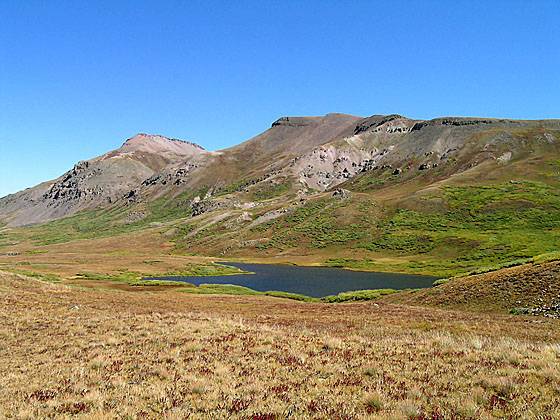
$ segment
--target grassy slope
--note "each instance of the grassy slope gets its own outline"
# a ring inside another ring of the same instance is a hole
[[[185,202],[196,192],[172,198],[161,198],[146,204],[131,206],[121,205],[113,208],[85,211],[69,217],[25,229],[16,229],[12,235],[16,238],[28,238],[38,245],[56,244],[78,239],[90,239],[124,234],[148,228],[183,217],[190,217],[190,210]],[[127,221],[127,217],[132,213],[144,214],[147,216],[137,220]]]
[[[356,303],[345,305],[307,304],[258,296],[198,296],[169,292],[120,292],[108,290],[83,290],[0,273],[0,295],[4,303],[0,311],[0,417],[31,418],[82,416],[98,418],[129,417],[259,418],[282,418],[289,415],[299,418],[411,418],[531,418],[546,413],[552,418],[560,417],[558,321],[542,319],[536,328],[530,328],[533,318],[466,313],[389,304]]]
[[[353,250],[365,258],[345,257],[326,259],[328,265],[365,269],[393,270],[446,276],[470,272],[560,249],[560,184],[527,181],[512,183],[508,182],[479,186],[446,186],[422,198],[426,202],[417,204],[415,209],[382,206],[364,195],[357,196],[348,201],[339,202],[327,199],[313,201],[289,215],[258,227],[255,231],[271,239],[257,246],[258,249],[279,252],[300,248],[315,249],[319,255],[332,253],[347,254],[341,247]],[[433,210],[429,205],[429,201],[438,201],[440,208]],[[393,263],[386,261],[392,257]]]
[[[524,145],[510,163],[488,161],[472,167],[466,164],[478,155],[464,156],[458,162],[446,162],[428,171],[409,170],[395,177],[390,169],[365,173],[343,185],[353,191],[351,197],[345,200],[334,199],[329,192],[312,196],[303,204],[293,198],[293,190],[285,184],[256,183],[245,190],[247,182],[225,186],[217,193],[221,197],[231,192],[247,199],[259,201],[260,205],[250,209],[221,209],[190,219],[189,199],[205,191],[192,191],[175,198],[160,198],[154,202],[83,213],[39,226],[0,231],[0,252],[19,248],[18,244],[53,245],[79,239],[92,239],[134,234],[158,235],[175,243],[174,254],[223,256],[267,262],[273,260],[332,265],[358,269],[432,274],[445,277],[498,267],[560,249],[560,156],[555,146],[535,140],[541,134],[538,128],[515,131],[516,141]],[[254,219],[282,206],[289,211],[280,217],[255,226],[238,220],[244,210]],[[146,216],[139,220],[129,220],[131,213],[141,213]]]
[[[481,312],[506,312],[519,308],[536,308],[560,303],[560,261],[527,264],[478,275],[451,279],[445,283],[436,287],[397,294],[385,297],[385,301],[390,302],[451,308]]]
[[[456,172],[452,164],[425,172],[400,177],[391,175],[391,170],[365,174],[344,186],[354,191],[349,200],[337,200],[327,193],[311,199],[281,217],[250,228],[236,227],[233,233],[225,220],[207,226],[203,232],[183,244],[178,236],[179,250],[231,255],[253,259],[278,257],[282,260],[321,263],[358,269],[408,272],[449,276],[496,268],[560,249],[560,160],[555,148],[543,150],[534,145],[511,162],[503,164],[492,161]],[[532,131],[519,134],[523,140],[538,134]],[[240,245],[243,241],[256,245]],[[252,213],[263,214],[264,209]]]
[[[212,224],[183,240],[196,226],[196,222],[181,223],[173,230],[178,245],[177,252],[221,255],[219,249],[227,244],[231,250],[229,254],[235,256],[265,257],[284,253],[316,256],[313,260],[335,266],[345,266],[350,268],[421,273],[447,276],[470,272],[560,249],[560,184],[535,181],[523,181],[514,183],[506,182],[472,186],[445,186],[422,197],[422,201],[411,206],[384,205],[367,194],[356,194],[349,200],[336,200],[327,196],[313,200],[280,218],[237,233],[239,237],[261,240],[256,246],[245,249],[235,248],[236,239],[228,234],[233,228],[224,225],[227,221]],[[121,213],[104,212],[100,215],[85,213],[41,226],[6,232],[0,240],[2,248],[8,248],[10,243],[29,240],[38,246],[64,242],[73,239],[84,239],[122,234],[147,229],[154,229],[163,234],[177,224],[177,217],[184,216],[184,208],[175,214],[171,208],[163,214],[155,211],[145,220],[129,224],[118,224],[112,217]],[[438,209],[431,208],[431,202],[438,202]],[[153,224],[156,220],[163,221],[164,225]]]

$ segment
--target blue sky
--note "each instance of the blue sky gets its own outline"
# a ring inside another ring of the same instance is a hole
[[[118,147],[124,140],[138,132],[156,133],[194,141],[211,150],[236,144],[268,128],[273,120],[284,115],[319,115],[336,111],[364,116],[382,113],[398,113],[417,118],[458,115],[540,119],[560,117],[560,2],[556,1],[332,1],[114,1],[59,1],[9,0],[0,2],[0,196],[60,175],[76,162]]]

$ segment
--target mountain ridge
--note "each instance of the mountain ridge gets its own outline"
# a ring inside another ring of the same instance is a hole
[[[184,149],[187,150],[191,147],[199,150],[206,151],[204,147],[194,142],[165,136],[160,134],[138,133],[137,134],[127,139],[118,150],[125,148],[130,148],[134,150],[143,146],[155,143],[163,146],[166,142],[170,149],[180,150]]]
[[[163,195],[175,196],[204,187],[212,194],[233,188],[227,185],[238,183],[244,188],[267,181],[273,185],[291,184],[287,190],[297,190],[301,196],[334,188],[366,173],[388,170],[402,180],[417,176],[419,171],[427,172],[442,165],[450,167],[449,162],[454,161],[448,176],[490,160],[503,163],[526,151],[527,141],[516,141],[517,131],[525,129],[556,130],[560,125],[560,120],[518,120],[476,117],[440,117],[429,120],[411,119],[398,114],[374,115],[365,118],[341,113],[331,113],[323,116],[281,117],[272,123],[269,129],[235,146],[212,152],[195,143],[155,134],[139,133],[127,139],[119,148],[94,158],[80,162],[60,177],[0,199],[0,219],[11,226],[39,223],[74,214],[79,211],[124,203],[152,200]],[[554,134],[543,132],[544,143],[557,144]],[[488,140],[481,150],[475,142],[486,136]]]

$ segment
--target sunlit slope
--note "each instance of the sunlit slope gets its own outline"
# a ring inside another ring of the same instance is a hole
[[[3,231],[0,245],[28,241],[41,245],[125,234],[129,232],[154,231],[171,244],[175,253],[326,264],[363,269],[415,272],[445,276],[498,266],[560,249],[560,124],[556,121],[512,121],[451,118],[420,122],[397,116],[376,116],[361,120],[338,114],[317,119],[311,118],[276,124],[267,133],[235,148],[204,157],[208,163],[221,158],[224,164],[214,168],[210,177],[207,163],[194,170],[184,183],[161,183],[159,179],[137,191],[132,197],[42,225]],[[262,162],[253,164],[248,145],[259,150]],[[334,125],[340,131],[333,140],[326,140]],[[284,160],[276,156],[279,149],[286,155]],[[294,157],[307,146],[307,152]]]

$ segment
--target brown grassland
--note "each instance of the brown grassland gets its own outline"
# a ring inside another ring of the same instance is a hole
[[[532,264],[455,280],[436,288],[395,294],[371,302],[334,304],[301,302],[264,296],[201,295],[182,293],[174,286],[134,286],[124,281],[77,278],[76,273],[120,274],[130,272],[157,274],[182,270],[186,266],[211,262],[207,257],[178,255],[157,230],[146,230],[141,233],[39,246],[26,239],[4,249],[0,262],[0,418],[196,418],[280,419],[285,418],[392,418],[399,419],[560,418],[560,320],[531,316],[516,316],[506,313],[514,306],[529,306],[558,298],[560,263]],[[298,263],[317,263],[303,258]]]
[[[80,202],[80,187],[97,179],[93,162],[87,175],[67,175],[51,201],[52,185],[6,198],[0,205],[0,390],[0,418],[189,419],[434,419],[560,419],[560,318],[560,280],[560,132],[557,122],[443,120],[396,133],[369,125],[361,138],[353,117],[330,113],[320,131],[312,124],[279,126],[237,147],[220,151],[212,161],[184,161],[190,178],[179,183],[140,176],[136,190],[125,189],[110,206],[97,191]],[[267,296],[248,289],[143,281],[144,276],[231,274],[236,270],[214,262],[235,261],[325,266],[431,275],[442,278],[435,287],[395,293],[367,301],[330,303],[278,292]],[[16,227],[11,208],[19,200],[22,209],[33,209],[33,215],[69,215],[49,223]],[[323,173],[345,182],[315,191],[319,184],[301,182],[301,176],[322,179]],[[332,168],[322,155],[338,149]],[[114,173],[130,178],[130,170],[117,165]],[[101,187],[113,173],[102,168]],[[173,161],[161,175],[176,173]]]
[[[137,292],[102,288],[84,288],[61,283],[49,283],[3,271],[0,276],[0,418],[62,418],[72,416],[92,418],[387,418],[441,419],[446,418],[560,418],[560,321],[545,318],[462,311],[389,303],[383,301],[345,304],[306,303],[261,296],[189,295],[170,290],[139,288]]]

